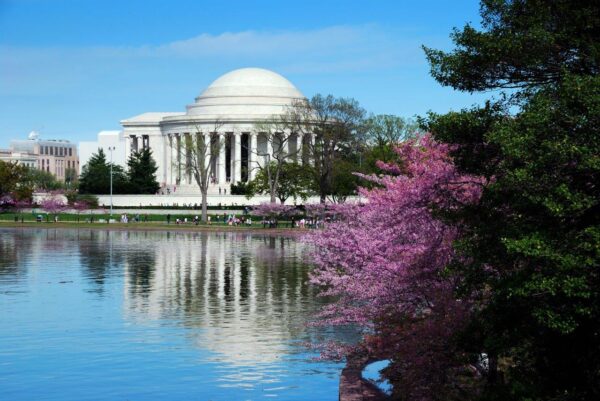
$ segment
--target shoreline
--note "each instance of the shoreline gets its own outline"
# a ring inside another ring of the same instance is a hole
[[[24,222],[0,221],[0,228],[25,228],[30,229],[34,228],[45,229],[85,229],[119,231],[159,231],[198,232],[206,232],[225,233],[229,232],[244,233],[254,233],[262,235],[271,235],[295,237],[307,232],[309,229],[291,228],[272,228],[233,226],[215,225],[208,225],[178,224],[154,223],[150,222],[142,223],[103,223],[49,222]]]

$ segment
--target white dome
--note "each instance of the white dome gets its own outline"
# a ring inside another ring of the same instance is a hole
[[[303,94],[288,80],[275,72],[259,68],[245,68],[236,70],[223,75],[216,80],[196,98],[194,104],[187,106],[187,114],[199,116],[230,116],[234,118],[256,118],[260,116],[268,116],[280,113],[296,99],[304,98]]]

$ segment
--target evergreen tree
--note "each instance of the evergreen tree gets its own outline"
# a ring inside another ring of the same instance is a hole
[[[102,148],[98,148],[98,153],[93,154],[88,163],[83,167],[79,182],[79,192],[83,194],[106,194],[110,193],[110,163],[107,163],[105,154]],[[128,185],[128,181],[122,167],[117,165],[113,164],[113,193],[118,194],[122,194],[127,192]]]
[[[148,147],[138,152],[134,152],[130,157],[128,161],[128,170],[129,192],[135,194],[154,194],[158,191],[160,187],[156,179],[156,172],[158,168],[155,161],[152,156],[152,152]]]
[[[460,283],[461,296],[471,296],[479,300],[476,317],[465,334],[465,348],[473,353],[473,359],[484,353],[490,362],[486,373],[488,385],[482,397],[495,400],[600,400],[600,213],[600,76],[600,3],[557,0],[486,0],[482,2],[483,31],[468,26],[452,35],[457,48],[449,53],[426,48],[433,75],[440,83],[460,90],[475,91],[512,89],[500,101],[490,102],[483,107],[442,115],[431,114],[423,122],[437,139],[459,145],[452,155],[462,172],[482,175],[487,178],[479,205],[456,207],[444,212],[447,218],[461,223],[467,234],[456,243],[457,257],[450,267]]]

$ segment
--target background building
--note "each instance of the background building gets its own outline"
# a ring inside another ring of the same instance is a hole
[[[79,167],[79,159],[76,145],[66,140],[40,140],[38,132],[32,131],[26,140],[12,140],[10,143],[10,149],[0,151],[0,159],[4,161],[12,161],[22,165],[42,170],[51,173],[60,181],[64,181],[70,170],[77,174]]]
[[[0,149],[0,160],[6,162],[10,162],[25,166],[32,168],[37,168],[37,155],[27,152],[15,152],[10,149]]]

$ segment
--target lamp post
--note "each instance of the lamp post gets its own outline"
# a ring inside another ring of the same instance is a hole
[[[113,208],[113,156],[112,158],[113,153],[111,153],[115,150],[115,146],[109,146],[108,149],[110,153],[110,212],[109,221],[112,216]]]

